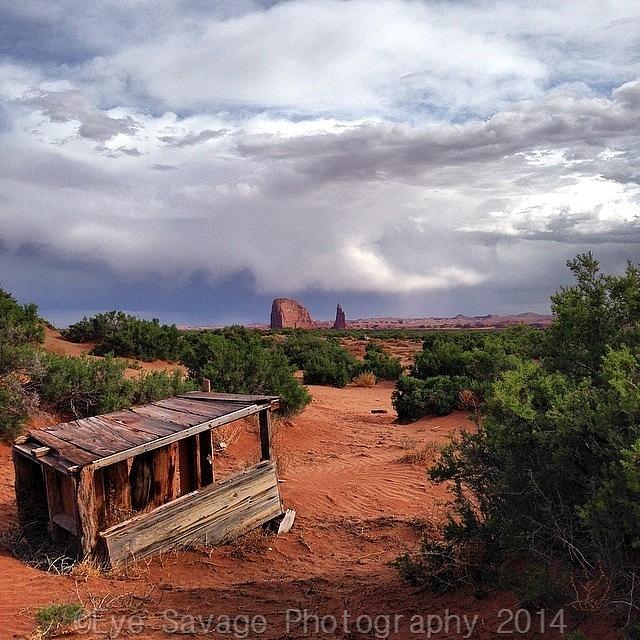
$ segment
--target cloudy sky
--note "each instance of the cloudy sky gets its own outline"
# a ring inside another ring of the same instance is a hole
[[[566,280],[565,260],[591,248],[607,269],[617,270],[640,257],[640,3],[623,0],[503,1],[359,0],[100,0],[0,0],[0,285],[40,305],[42,314],[61,325],[93,312],[113,307],[184,324],[266,321],[273,296],[296,296],[319,318],[329,318],[340,300],[350,317],[447,315],[548,310],[548,295]]]

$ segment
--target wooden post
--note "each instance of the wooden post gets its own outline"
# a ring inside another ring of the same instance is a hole
[[[96,495],[94,479],[94,469],[90,466],[85,466],[80,471],[79,476],[76,482],[76,507],[79,550],[81,557],[88,557],[92,556],[97,546],[99,530],[99,521],[96,506]]]
[[[64,511],[60,489],[55,470],[45,466],[43,470],[45,481],[49,519],[49,523],[48,527],[51,537],[55,539],[58,537],[58,533],[57,526],[54,521],[54,517]]]
[[[104,491],[106,495],[107,507],[111,514],[130,513],[132,508],[131,489],[129,479],[129,468],[127,460],[124,460],[103,468],[104,487]],[[125,519],[131,516],[126,515]]]
[[[151,501],[154,506],[159,506],[173,500],[177,497],[177,479],[176,475],[178,448],[176,442],[164,447],[153,451],[152,470],[152,477],[153,481],[151,495]]]
[[[261,447],[261,460],[263,461],[272,459],[271,444],[271,413],[269,408],[259,412],[260,437]]]
[[[211,392],[211,382],[210,380],[205,378],[202,382],[201,389],[202,392],[209,393]]]

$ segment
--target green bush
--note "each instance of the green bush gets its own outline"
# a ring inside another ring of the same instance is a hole
[[[182,336],[175,325],[161,325],[157,318],[150,321],[116,311],[111,311],[86,318],[68,328],[62,333],[67,339],[77,342],[97,342],[92,352],[96,355],[104,355],[111,354],[115,356],[135,358],[147,361],[159,359],[171,361],[177,361],[183,346]]]
[[[313,384],[326,385],[340,388],[344,387],[362,371],[362,364],[343,347],[337,338],[324,339],[307,332],[296,332],[286,340],[283,347],[285,353],[291,362],[304,371],[304,384]]]
[[[503,372],[516,368],[523,358],[532,358],[539,352],[542,341],[540,331],[523,325],[517,325],[500,331],[488,332],[444,332],[425,336],[423,351],[417,353],[410,377],[427,381],[437,380],[430,384],[434,387],[428,399],[423,402],[419,389],[430,388],[414,384],[408,398],[408,389],[397,389],[400,420],[419,418],[420,406],[425,412],[420,415],[437,414],[454,409],[458,400],[453,401],[449,386],[441,379],[458,380],[460,385],[454,384],[458,392],[463,388],[471,391],[475,406],[482,403],[491,392],[491,386]]]
[[[37,398],[25,385],[30,371],[38,366],[38,358],[35,346],[44,341],[44,330],[35,305],[19,305],[10,294],[0,288],[0,439],[9,440],[17,436],[25,423],[30,408],[36,404]]]
[[[32,376],[32,386],[38,393],[41,399],[48,407],[69,418],[81,418],[116,411],[137,404],[144,404],[199,388],[193,381],[184,380],[179,370],[170,373],[161,371],[142,374],[138,379],[129,379],[125,378],[126,363],[108,356],[103,359],[87,357],[75,357],[47,354],[42,357],[42,369]]]
[[[402,374],[402,366],[399,359],[389,355],[379,343],[369,342],[365,349],[365,354],[363,366],[363,371],[368,371],[374,374],[378,380],[397,380]]]
[[[423,416],[432,415],[438,416],[446,415],[455,409],[458,404],[459,392],[470,387],[470,380],[462,376],[436,376],[423,380],[409,376],[401,376],[392,395],[392,402],[401,422],[413,421]]]
[[[110,356],[100,359],[85,357],[76,357],[47,354],[42,357],[42,370],[32,378],[32,383],[44,403],[64,416],[76,417],[85,417],[118,410],[130,406],[136,384],[132,381],[124,378],[126,363],[114,359]]]
[[[295,330],[287,336],[287,338],[282,345],[284,352],[292,364],[296,365],[298,369],[304,370],[311,355],[311,354],[325,349],[326,339],[312,332],[303,330]]]
[[[333,338],[325,339],[320,338],[308,332],[297,332],[288,337],[283,346],[285,353],[292,363],[303,370],[305,384],[310,384],[334,386],[340,388],[344,387],[356,376],[362,371],[362,364],[341,345],[338,339]]]
[[[441,531],[445,544],[455,548],[473,543],[484,550],[477,560],[485,566],[498,566],[507,556],[519,555],[524,561],[541,559],[572,574],[576,580],[598,578],[604,570],[622,601],[630,595],[640,557],[640,302],[640,270],[631,264],[621,276],[602,275],[593,257],[587,253],[568,263],[577,284],[562,289],[552,298],[555,320],[542,346],[543,357],[540,363],[526,358],[513,362],[490,387],[476,434],[464,432],[444,448],[439,461],[429,471],[432,480],[449,484],[454,497],[450,507],[450,521]]]
[[[132,399],[132,404],[138,405],[150,403],[161,399],[179,395],[192,391],[196,391],[201,387],[193,380],[184,377],[180,370],[177,369],[172,372],[158,371],[150,372],[142,375],[136,382]]]
[[[424,379],[435,376],[463,376],[467,374],[467,368],[469,357],[469,352],[465,350],[463,346],[454,341],[442,338],[436,340],[429,344],[425,343],[423,351],[417,354],[412,372],[413,377]]]
[[[186,335],[183,360],[193,377],[199,381],[207,377],[215,390],[232,393],[259,393],[281,395],[281,412],[289,414],[299,412],[310,402],[311,398],[308,392],[294,377],[295,368],[290,364],[282,349],[277,344],[265,342],[259,333],[240,327],[232,327],[216,332],[211,331],[193,332]]]

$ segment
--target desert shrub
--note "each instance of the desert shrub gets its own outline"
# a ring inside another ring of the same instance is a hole
[[[365,349],[365,354],[363,366],[363,370],[372,372],[378,380],[397,380],[402,374],[402,366],[399,358],[391,357],[379,343],[369,342]]]
[[[144,404],[192,391],[200,389],[195,381],[184,377],[180,370],[175,369],[173,372],[157,371],[151,372],[144,374],[136,381],[134,393],[132,399],[132,404]]]
[[[79,322],[70,326],[63,334],[67,339],[77,342],[97,342],[92,352],[96,355],[110,354],[121,357],[130,357],[148,361],[158,359],[173,361],[177,360],[182,350],[182,336],[175,325],[161,325],[158,319],[145,320],[116,310],[96,315],[90,318],[84,318]]]
[[[376,377],[373,373],[369,372],[363,372],[358,375],[354,378],[352,382],[354,386],[371,388],[375,386],[377,381]]]
[[[288,337],[283,346],[285,353],[292,363],[303,370],[305,384],[312,384],[334,386],[340,388],[345,387],[362,369],[361,363],[342,346],[336,338],[323,339],[308,332],[296,332]]]
[[[38,356],[34,347],[44,340],[44,330],[35,305],[21,305],[8,293],[0,288],[0,439],[9,440],[18,435],[28,415],[30,408],[36,404],[37,398],[28,388],[26,384],[29,372],[38,366]]]
[[[446,415],[455,409],[458,404],[460,391],[468,387],[470,383],[468,378],[461,376],[434,376],[424,380],[409,376],[401,376],[392,395],[392,402],[400,421],[405,422],[412,421],[427,415]]]
[[[123,377],[127,365],[108,356],[103,359],[84,357],[79,358],[52,354],[45,354],[42,359],[42,370],[32,377],[32,383],[43,402],[56,411],[64,415],[79,418],[118,410],[130,406],[136,383]]]
[[[470,332],[444,332],[425,336],[423,351],[417,354],[411,372],[411,377],[427,381],[436,379],[441,380],[433,383],[439,390],[438,397],[431,402],[420,403],[418,389],[421,385],[413,384],[414,398],[404,398],[407,382],[397,387],[398,403],[403,413],[399,419],[417,419],[421,404],[428,413],[444,411],[449,406],[449,411],[456,407],[476,411],[481,407],[484,400],[491,392],[492,385],[504,371],[513,370],[523,359],[532,359],[539,352],[542,341],[540,331],[523,325],[517,325],[501,331],[480,333]],[[460,380],[467,379],[458,391],[464,391],[456,403],[444,398],[442,378]],[[434,411],[433,402],[438,406]]]
[[[231,327],[217,332],[205,331],[186,334],[183,361],[189,369],[191,376],[200,381],[204,378],[211,380],[212,388],[222,392],[239,393],[263,393],[281,396],[281,412],[290,414],[300,411],[310,402],[310,394],[294,377],[294,367],[290,364],[281,347],[276,344],[266,343],[258,333],[242,327]]]
[[[46,637],[50,635],[54,635],[62,631],[68,626],[81,617],[84,609],[83,605],[79,603],[73,603],[71,604],[54,604],[40,608],[36,611],[35,618],[39,631]]]
[[[290,361],[300,369],[304,369],[311,354],[318,351],[322,351],[325,347],[326,339],[309,331],[297,330],[287,336],[283,344],[283,348],[284,352]]]
[[[343,388],[358,374],[359,368],[359,364],[356,360],[331,350],[322,350],[311,354],[306,363],[303,376],[304,384],[309,384],[333,386],[339,388]]]
[[[415,363],[412,371],[412,375],[417,378],[425,379],[436,376],[461,376],[466,375],[469,357],[468,353],[463,346],[454,341],[445,339],[438,339],[429,344],[425,343],[425,347],[422,352],[418,353],[415,359]]]
[[[86,417],[119,410],[135,404],[144,404],[196,389],[197,385],[193,381],[185,380],[178,369],[172,373],[161,371],[143,374],[137,379],[129,379],[125,378],[126,363],[108,356],[103,359],[87,357],[75,357],[47,354],[43,356],[41,370],[33,375],[31,386],[37,391],[42,402],[55,411],[67,417],[76,418]]]
[[[474,541],[483,551],[478,560],[485,567],[497,566],[509,555],[561,567],[579,581],[602,571],[623,602],[635,583],[635,573],[640,557],[640,359],[638,351],[638,330],[640,326],[640,271],[630,264],[622,276],[603,275],[589,253],[567,263],[578,282],[561,290],[552,298],[555,317],[550,337],[544,341],[542,362],[524,358],[494,381],[483,408],[483,418],[476,433],[464,432],[445,447],[438,462],[429,472],[434,481],[448,483],[453,493],[450,521],[441,531],[444,543],[455,550]],[[599,329],[586,329],[585,323],[590,317]]]
[[[548,566],[541,564],[533,564],[528,566],[521,579],[516,592],[519,596],[523,607],[533,610],[548,609],[555,608],[565,602],[568,594],[563,582],[558,580],[550,570]]]

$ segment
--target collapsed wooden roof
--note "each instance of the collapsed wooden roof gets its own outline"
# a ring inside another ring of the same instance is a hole
[[[191,392],[182,395],[125,410],[77,420],[31,431],[13,446],[22,453],[38,458],[39,462],[47,464],[68,475],[77,473],[81,467],[91,465],[95,468],[104,467],[145,452],[165,446],[201,432],[224,425],[268,408],[277,408],[279,396],[227,394],[212,392]]]

